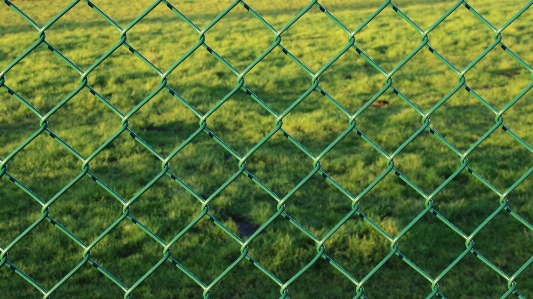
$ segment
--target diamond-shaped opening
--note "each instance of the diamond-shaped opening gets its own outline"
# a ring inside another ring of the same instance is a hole
[[[131,213],[136,219],[166,242],[168,242],[193,220],[200,211],[201,203],[173,180],[167,176],[164,176],[143,194],[132,206]]]
[[[375,178],[385,170],[387,159],[382,155],[380,151],[375,150],[370,143],[353,135],[360,134],[356,127],[356,133],[351,132],[333,148],[326,155],[327,158],[321,160],[322,165],[322,169],[327,171],[328,175],[332,176],[335,180],[354,192],[362,191],[361,187],[365,187],[371,183]],[[358,176],[364,172],[364,177]],[[357,186],[354,190],[353,186]],[[346,165],[350,168],[345,168]]]
[[[241,5],[237,5],[213,27],[206,33],[206,42],[210,47],[238,70],[242,71],[268,48],[274,41],[274,33],[267,28]]]
[[[190,49],[198,41],[197,32],[180,18],[164,4],[160,4],[138,23],[128,32],[128,43],[152,63],[159,67],[163,72]]]
[[[466,170],[463,170],[442,190],[432,199],[435,203],[435,208],[446,218],[463,232],[468,235],[474,231],[477,227],[499,207],[499,196]]]
[[[79,262],[83,260],[83,248],[46,220],[45,220],[27,235],[14,247],[9,252],[9,261],[15,265],[24,272],[36,281],[47,290],[51,288],[73,269]],[[25,297],[19,294],[13,298]],[[22,286],[21,290],[29,289]],[[22,280],[24,284],[28,284],[26,281]],[[34,288],[30,285],[29,287]]]
[[[423,131],[395,157],[395,167],[404,175],[408,177],[410,181],[414,183],[428,194],[430,194],[455,172],[460,167],[460,157],[451,150],[428,131]]]
[[[78,94],[53,114],[49,119],[49,129],[56,135],[85,157],[87,157],[102,144],[115,133],[120,126],[120,116],[117,115],[97,98],[92,95],[89,91],[81,90]]]
[[[88,245],[95,239],[117,219],[121,214],[123,205],[103,188],[99,186],[89,177],[85,176],[54,202],[51,208],[51,216],[64,227]]]
[[[375,143],[389,154],[391,154],[399,147],[414,133],[421,127],[421,116],[411,107],[392,91],[389,89],[372,103],[356,120],[357,127]],[[366,99],[363,103],[365,105]]]
[[[355,213],[351,218],[340,227],[325,243],[326,250],[326,254],[358,280],[363,279],[390,251],[390,242],[358,216]],[[395,222],[395,219],[391,219],[391,223]]]
[[[360,200],[361,210],[366,216],[392,237],[396,236],[399,232],[411,222],[416,216],[424,210],[424,198],[411,187],[392,172],[391,172]]]
[[[480,14],[497,28],[499,28],[505,23],[522,8],[526,5],[527,2],[522,0],[509,0],[504,3],[497,1],[491,1],[487,3],[489,1],[475,0],[471,0],[467,2]]]
[[[2,34],[0,37],[0,43],[2,47],[0,50],[0,70],[2,70],[13,60],[27,49],[35,40],[37,31],[30,23],[25,20],[12,9],[3,9],[2,16],[0,23],[0,27],[2,27]]]
[[[469,164],[473,169],[496,187],[503,192],[508,188],[526,172],[529,168],[533,166],[533,154],[527,149],[502,130],[496,130],[491,136],[482,143],[469,156]]]
[[[319,3],[332,14],[350,30],[354,30],[356,28],[378,8],[384,1],[378,0],[356,1],[352,1],[348,2],[335,0],[321,0]]]
[[[465,6],[461,5],[429,34],[430,40],[430,45],[458,69],[462,70],[473,60],[487,48],[494,40],[492,31],[472,14]]]
[[[36,1],[15,0],[10,2],[14,3],[15,5],[39,25],[42,26],[59,13],[63,9],[73,1],[69,0],[58,0],[51,3]]]
[[[128,50],[124,47],[120,47],[97,67],[89,76],[89,85],[108,101],[117,108],[124,114],[126,114],[151,93],[160,85],[160,76],[140,59],[136,57]]]
[[[351,113],[353,113],[364,105],[365,102],[372,98],[383,86],[384,76],[375,69],[372,65],[367,62],[353,49],[349,49],[346,53],[339,58],[320,78],[320,87]]]
[[[286,203],[286,212],[308,230],[319,238],[324,237],[351,209],[351,200],[333,185],[325,180],[323,176],[317,173],[304,185],[295,193],[290,197]]]
[[[140,228],[127,219],[125,219],[116,227],[91,250],[91,258],[128,287],[130,287],[159,261],[163,257],[162,252],[162,246],[153,239]]]
[[[160,160],[126,133],[123,133],[98,154],[90,164],[91,170],[98,178],[115,191],[126,201],[147,184],[161,171],[161,164]]]
[[[109,297],[116,298],[122,298],[124,293],[113,281],[108,278],[90,263],[87,263],[82,267],[59,288],[53,293],[54,298],[105,298]],[[159,272],[155,271],[154,275]]]
[[[40,211],[42,207],[36,200],[31,197],[20,188],[14,184],[4,175],[0,180],[0,213],[2,217],[0,221],[0,245],[4,248],[10,244],[13,240],[36,220],[41,216]]]
[[[182,13],[188,18],[196,24],[199,28],[203,29],[224,10],[234,2],[230,0],[212,1],[203,1],[199,2],[195,1],[181,0],[174,0],[169,2],[171,3]]]
[[[289,286],[289,295],[294,298],[318,298],[322,299],[337,298],[352,298],[356,295],[355,288],[356,286],[339,271],[337,270],[324,259],[321,258],[301,276]]]
[[[494,114],[476,98],[468,93],[465,89],[460,89],[431,115],[431,127],[463,153],[465,151],[489,130],[494,124]]]
[[[452,0],[443,0],[433,1],[429,2],[424,0],[395,0],[394,4],[422,29],[425,30],[428,28],[444,14],[448,9],[454,5],[458,1]]]
[[[349,127],[348,121],[349,117],[318,92],[314,92],[310,94],[283,119],[283,128],[292,136],[316,156],[318,155]]]
[[[517,19],[507,28],[502,33],[504,37],[502,41],[507,46],[516,54],[523,60],[530,65],[533,63],[533,56],[530,50],[528,41],[525,37],[531,34],[532,30],[530,25],[533,20],[533,10],[528,9]]]
[[[294,225],[290,223],[280,215],[275,221],[271,223],[268,227],[249,244],[249,254],[257,261],[284,283],[288,280],[310,262],[316,254],[315,243]]]
[[[276,30],[280,29],[304,8],[310,1],[304,0],[285,1],[279,0],[267,2],[260,0],[246,0],[245,2],[256,12],[275,28]]]
[[[291,142],[280,132],[275,134],[247,160],[247,169],[264,184],[277,195],[282,198],[303,179],[310,173],[313,168],[311,158],[309,157]]]
[[[356,196],[361,192],[386,169],[386,158],[375,150],[356,133],[352,131],[325,155],[321,160],[321,168],[329,176],[338,183],[345,189],[353,195]]]
[[[472,70],[467,73],[467,83],[474,91],[497,109],[500,110],[526,87],[531,81],[531,74],[500,47],[496,47],[485,56]]]
[[[150,6],[155,1],[149,0],[140,0],[128,3],[127,8],[120,6],[115,3],[104,0],[92,0],[90,1],[123,28],[125,27],[138,16]],[[150,17],[154,11],[152,11],[146,18]],[[129,35],[128,38],[129,41]]]
[[[8,169],[9,173],[40,197],[43,201],[47,201],[51,198],[80,173],[80,165],[79,160],[62,146],[46,135],[42,133],[14,157],[8,164]]]
[[[531,89],[507,111],[504,114],[504,122],[505,126],[529,144],[533,144],[533,131],[528,129],[533,122],[533,118],[529,117],[533,111],[532,98],[533,100],[533,92]]]
[[[433,278],[435,278],[453,262],[465,249],[465,240],[439,219],[435,217],[433,213],[429,212],[418,221],[399,241],[401,252],[425,272]],[[439,213],[438,206],[437,203],[436,208]]]
[[[391,8],[387,7],[381,12],[356,35],[356,43],[361,49],[387,72],[391,70],[420,44],[420,35],[416,30]]]
[[[364,284],[364,293],[367,298],[416,298],[420,299],[425,298],[431,293],[431,284],[420,274],[396,255],[387,262]],[[402,247],[400,245],[400,251],[403,255]],[[383,286],[386,281],[387,287]]]
[[[307,90],[311,85],[311,77],[279,49],[275,49],[269,54],[263,60],[246,75],[245,84],[251,91],[270,107],[279,114],[287,108]]]
[[[202,132],[192,141],[179,152],[170,162],[170,170],[184,182],[192,188],[199,194],[206,199],[222,185],[238,170],[237,162],[230,153],[208,135]]]
[[[317,71],[340,51],[349,42],[347,41],[348,35],[343,30],[330,19],[317,7],[314,6],[306,13],[282,35],[283,40],[282,45],[310,69],[314,72]]]
[[[518,221],[504,210],[488,223],[474,238],[475,245],[475,249],[499,268],[509,275],[515,273],[533,254],[533,242],[532,233],[528,228]]]
[[[41,44],[9,71],[6,75],[6,79],[5,84],[11,88],[43,114],[45,114],[77,87],[79,86],[79,75],[63,61],[55,55],[49,51],[45,45]]]
[[[26,107],[15,98],[11,96],[9,99],[9,93],[0,91],[0,100],[4,105],[5,110],[0,112],[0,133],[0,142],[3,146],[0,149],[0,157],[4,158],[29,137],[39,129],[39,117]]]
[[[243,156],[265,137],[270,131],[276,127],[273,116],[251,98],[243,91],[239,91],[228,100],[221,106],[207,119],[208,127],[211,131],[242,156]]]
[[[201,220],[179,239],[171,248],[173,257],[203,282],[208,285],[240,256],[240,245],[233,239],[206,217]]]
[[[72,8],[49,28],[46,31],[46,37],[48,42],[71,61],[83,70],[89,67],[105,53],[115,44],[120,41],[119,32],[95,11],[88,6],[79,3]]]
[[[507,291],[507,281],[479,259],[472,254],[468,254],[439,281],[440,292],[448,298],[490,298],[499,297]]]
[[[209,111],[209,109],[222,99],[237,85],[235,74],[203,48],[199,48],[177,67],[171,74],[168,81],[169,86],[202,113]]]
[[[130,118],[129,127],[132,131],[162,155],[166,156],[170,153],[197,130],[199,126],[199,121],[197,116],[177,99],[163,90],[151,100]]]
[[[276,212],[274,201],[270,195],[260,188],[258,184],[249,180],[245,175],[241,175],[211,202],[209,210],[212,215],[219,221],[227,227],[236,235],[245,240],[253,234],[270,216]]]
[[[428,111],[457,85],[457,75],[447,66],[428,50],[423,48],[397,72],[393,77],[394,81],[393,85],[405,96],[424,111]],[[469,79],[473,76],[468,76]]]

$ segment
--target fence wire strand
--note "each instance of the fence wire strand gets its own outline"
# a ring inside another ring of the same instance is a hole
[[[1,1],[36,29],[38,35],[34,42],[0,72],[0,87],[40,118],[39,127],[34,133],[0,161],[0,176],[11,181],[41,205],[41,216],[8,244],[0,245],[0,267],[12,270],[41,292],[44,298],[48,298],[85,264],[91,265],[124,291],[124,298],[132,298],[136,288],[165,262],[171,263],[197,284],[203,291],[203,298],[211,298],[212,288],[240,263],[247,260],[279,286],[280,299],[289,298],[290,285],[322,257],[356,287],[352,298],[365,298],[365,283],[388,261],[395,255],[428,281],[428,298],[447,298],[440,290],[439,283],[465,256],[472,254],[506,280],[508,289],[500,298],[506,298],[511,295],[523,298],[516,280],[533,261],[532,256],[514,274],[505,273],[479,252],[474,245],[474,237],[497,215],[505,211],[532,232],[533,226],[512,209],[507,198],[533,171],[533,167],[528,170],[506,190],[499,190],[469,166],[468,156],[496,130],[501,129],[529,151],[533,153],[533,147],[516,135],[504,122],[504,114],[533,87],[533,81],[499,111],[473,90],[467,83],[467,73],[494,48],[500,47],[524,68],[533,74],[533,68],[504,44],[503,31],[533,5],[533,0],[529,2],[498,29],[465,1],[459,0],[425,30],[415,23],[392,0],[384,1],[371,15],[352,31],[340,21],[317,0],[311,1],[280,29],[276,29],[244,1],[236,0],[221,12],[202,29],[169,1],[157,0],[123,28],[90,0],[74,0],[44,25],[39,25],[9,0]],[[47,220],[84,250],[79,263],[50,289],[46,289],[10,261],[9,252],[34,229]],[[41,112],[9,86],[8,77],[10,70],[42,44],[79,74],[79,85],[48,112]],[[81,164],[81,172],[48,201],[44,200],[8,172],[9,162],[25,147],[42,134],[48,135],[71,153]],[[116,43],[84,71],[46,40],[46,31],[76,5],[87,5],[118,31]],[[122,204],[121,215],[94,240],[88,245],[53,218],[54,203],[86,175]],[[87,90],[117,115],[117,131],[87,157],[79,153],[49,128],[48,119],[83,89]],[[130,220],[164,248],[160,260],[132,285],[128,287],[91,257],[91,250],[122,222]],[[109,102],[103,95],[88,84],[90,74],[120,47],[124,47],[160,76],[160,83],[153,91],[131,110],[124,113]],[[123,198],[90,170],[91,161],[122,134],[128,134],[137,142],[149,150],[161,163],[161,169],[143,188],[130,198]],[[166,70],[159,69],[128,43],[128,32],[158,6],[166,6],[198,33],[198,41]],[[160,92],[168,92],[197,116],[199,121],[198,129],[170,153],[166,156],[158,152],[129,127],[129,119]],[[168,176],[198,200],[199,211],[196,218],[167,243],[137,219],[131,212],[136,200],[164,176]],[[173,257],[170,248],[185,235],[204,217],[210,220],[241,247],[234,262],[212,281],[203,281]],[[231,155],[238,159],[237,171],[206,199],[169,170],[169,166],[175,156],[200,134],[207,134]],[[168,85],[168,76],[184,61],[203,47],[237,77],[234,88],[204,114]],[[285,218],[316,244],[316,254],[309,262],[288,280],[282,281],[249,254],[249,247],[254,245],[254,239],[279,217]],[[209,204],[226,188],[240,176],[248,177],[277,202],[277,211],[250,236],[243,240],[220,222],[209,211]],[[208,32],[239,4],[272,32],[273,42],[241,72],[208,45]],[[272,116],[273,123],[270,132],[242,156],[211,131],[208,121],[211,115],[241,89]],[[436,277],[432,277],[400,251],[400,240],[425,214],[432,214],[465,241],[465,250]],[[433,198],[465,169],[499,196],[499,206],[470,234],[463,232],[434,207]],[[279,114],[245,85],[245,76],[272,51],[281,51],[310,77],[309,88],[285,110]],[[347,35],[346,45],[326,63],[314,72],[282,45],[282,35],[313,7],[316,7]],[[356,278],[328,255],[324,244],[342,225],[358,216],[390,242],[390,251],[366,276]],[[317,237],[286,212],[287,201],[313,176],[317,173],[346,196],[350,211],[322,238]],[[395,236],[389,235],[360,209],[359,201],[389,173],[393,173],[424,198],[425,206],[413,220]],[[359,194],[353,195],[321,168],[321,159],[351,132],[354,132],[387,160],[386,169]],[[309,157],[309,173],[284,196],[277,195],[247,169],[247,160],[277,132],[282,133],[291,143]],[[354,51],[385,77],[383,87],[353,115],[320,86],[320,76],[348,51]],[[312,153],[282,127],[284,118],[313,92],[320,93],[346,116],[347,128],[320,153]],[[495,115],[494,125],[466,150],[462,152],[431,127],[431,116],[460,89],[465,89]],[[392,153],[383,150],[357,126],[358,117],[389,89],[421,116],[421,126]],[[429,195],[396,168],[394,158],[418,136],[426,131],[456,154],[460,166]],[[430,35],[446,18],[458,9],[466,9],[494,33],[494,41],[462,70],[445,59],[430,43]],[[386,9],[391,9],[420,34],[420,43],[389,72],[384,69],[358,46],[356,35]],[[393,85],[393,76],[419,52],[427,50],[457,75],[458,84],[430,109],[425,112]]]

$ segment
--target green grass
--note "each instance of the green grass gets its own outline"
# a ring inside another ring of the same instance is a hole
[[[48,290],[83,259],[83,249],[45,220],[8,252],[10,261]],[[44,114],[79,85],[79,75],[42,44],[6,74],[6,84]],[[81,162],[53,139],[42,133],[9,162],[8,173],[47,202],[81,171]],[[84,71],[119,40],[119,33],[82,1],[46,31],[46,40]],[[122,120],[85,88],[48,119],[51,130],[86,158],[119,129]],[[89,177],[84,177],[50,207],[50,215],[88,245],[122,214],[122,205]],[[122,46],[89,75],[89,84],[125,115],[159,85],[159,75]],[[162,258],[162,247],[132,222],[125,220],[91,251],[92,258],[129,287]],[[126,200],[131,197],[161,171],[161,162],[124,132],[90,163],[91,171]],[[166,156],[198,129],[198,117],[164,89],[129,119],[129,127],[156,150]],[[130,206],[132,214],[167,243],[200,213],[200,202],[166,175]],[[197,33],[162,4],[128,32],[128,42],[158,68],[165,70],[198,41]],[[205,217],[171,248],[172,256],[208,285],[240,255],[239,245]],[[167,84],[201,112],[206,112],[236,86],[236,76],[201,46],[170,75]],[[249,254],[285,283],[316,256],[315,243],[280,216],[249,245]],[[238,170],[238,161],[206,134],[201,133],[171,161],[170,170],[206,199]],[[209,204],[209,213],[244,240],[276,212],[276,200],[242,174]],[[239,4],[206,34],[206,43],[239,70],[243,70],[273,42],[273,34]],[[244,92],[240,90],[208,118],[208,128],[242,156],[275,127],[275,118]],[[434,279],[465,250],[465,240],[428,212],[399,242],[402,253]],[[313,169],[313,161],[278,132],[247,160],[246,169],[282,198]],[[245,77],[245,85],[280,114],[312,85],[309,76],[277,47]],[[327,254],[360,281],[390,252],[390,242],[355,214],[325,244]],[[469,235],[499,206],[499,197],[465,169],[433,199],[437,211]],[[282,45],[315,72],[347,44],[347,35],[315,6],[282,35]],[[349,126],[347,116],[319,93],[315,91],[282,120],[284,129],[317,156]],[[350,211],[351,201],[318,173],[287,201],[287,213],[320,239]],[[387,168],[386,159],[353,131],[321,160],[322,169],[352,194],[358,195]],[[424,209],[424,198],[391,172],[360,201],[361,211],[390,235],[395,236]],[[468,157],[470,166],[503,193],[533,165],[533,154],[499,128]],[[384,86],[384,77],[351,48],[320,77],[320,86],[352,114]],[[423,132],[394,159],[396,168],[429,195],[460,166],[459,157],[430,133]],[[493,106],[500,110],[531,82],[531,74],[498,46],[466,74],[467,84]],[[506,212],[501,212],[475,238],[475,249],[510,276],[533,255],[533,233]],[[389,6],[356,36],[356,44],[388,72],[420,43],[420,35]],[[494,125],[494,114],[462,88],[431,116],[431,127],[463,152]],[[457,84],[457,75],[424,48],[393,76],[394,86],[425,112],[429,110]],[[493,33],[462,6],[430,33],[430,45],[461,70],[493,42]],[[421,126],[420,115],[389,89],[378,100],[386,105],[370,107],[356,119],[358,128],[390,154]],[[507,291],[507,281],[470,253],[438,283],[446,298],[498,298]],[[367,298],[425,298],[431,291],[431,284],[395,255],[363,285]],[[0,246],[5,247],[40,216],[41,205],[4,176],[0,180]],[[321,258],[289,287],[291,298],[354,298],[356,286]],[[0,158],[4,158],[39,128],[39,118],[2,87],[0,91]],[[212,298],[279,298],[279,287],[245,259],[211,290]],[[133,298],[201,298],[202,288],[168,261],[133,292]],[[37,31],[3,2],[0,6],[0,71],[37,39]],[[122,298],[124,291],[87,263],[53,294],[53,298]],[[531,26],[533,13],[531,8],[502,33],[504,43],[531,66],[533,61]],[[364,21],[383,1],[319,1],[351,31]],[[455,1],[396,0],[395,4],[424,30],[434,23]],[[504,114],[505,125],[531,145],[533,141],[533,100],[530,91]],[[282,27],[309,2],[251,0],[246,2],[277,29]],[[232,1],[197,1],[177,0],[171,2],[202,29]],[[498,28],[528,1],[472,0],[468,3]],[[153,2],[96,0],[92,1],[123,28]],[[0,270],[0,293],[2,298],[42,298],[39,291],[4,265]],[[11,1],[41,26],[59,12],[69,1]],[[510,206],[527,221],[533,221],[532,183],[530,177],[509,194]],[[533,299],[533,274],[531,266],[516,279],[520,294]]]

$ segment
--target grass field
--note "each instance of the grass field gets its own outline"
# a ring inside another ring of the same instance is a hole
[[[83,248],[45,220],[9,251],[9,260],[48,291],[83,259]],[[77,73],[42,44],[7,73],[5,83],[44,115],[81,83]],[[8,173],[46,202],[79,174],[82,162],[44,132],[8,162]],[[84,71],[120,40],[119,32],[82,1],[46,30],[46,41]],[[121,128],[121,118],[84,88],[48,119],[48,128],[86,158]],[[122,204],[86,175],[50,206],[50,216],[88,245],[122,214]],[[160,76],[122,45],[89,75],[88,84],[121,112],[127,113],[160,85]],[[161,246],[127,218],[90,251],[92,258],[129,288],[163,257]],[[90,171],[127,201],[161,171],[161,162],[125,131],[90,162]],[[165,70],[198,42],[198,33],[162,3],[128,32],[127,42],[161,70]],[[201,213],[200,202],[168,176],[164,176],[131,205],[131,214],[167,243]],[[199,128],[199,117],[164,89],[129,119],[129,128],[165,157]],[[237,86],[237,76],[201,46],[168,76],[168,85],[203,114]],[[171,255],[207,285],[240,256],[240,245],[205,217],[171,247]],[[239,170],[238,160],[207,134],[201,133],[170,161],[170,171],[206,199]],[[285,283],[317,255],[315,242],[280,216],[249,244],[249,255]],[[205,43],[241,72],[272,44],[275,35],[242,6],[238,5],[206,33]],[[244,241],[276,212],[276,201],[243,173],[209,203],[209,213]],[[209,117],[207,127],[242,157],[275,127],[275,118],[241,89]],[[399,251],[434,279],[465,250],[465,240],[429,212],[399,240]],[[313,171],[313,161],[280,132],[276,133],[247,160],[246,169],[281,198]],[[277,47],[245,76],[245,85],[280,115],[311,86],[311,77]],[[434,209],[469,236],[499,205],[499,196],[464,168],[434,199]],[[351,209],[351,200],[316,172],[286,203],[286,213],[321,240]],[[315,90],[283,119],[283,129],[316,156],[349,127],[349,117]],[[348,35],[315,6],[282,35],[282,45],[315,73],[347,44]],[[325,244],[326,254],[360,281],[391,251],[389,241],[355,214]],[[353,131],[321,159],[321,169],[356,197],[387,168],[387,159]],[[352,48],[320,76],[320,86],[352,115],[385,86],[385,77]],[[391,154],[421,126],[421,116],[390,88],[356,119],[356,127],[387,153]],[[503,193],[533,166],[533,154],[500,128],[468,155],[469,166]],[[359,201],[361,211],[393,238],[425,208],[424,198],[392,172]],[[510,276],[533,256],[533,232],[503,210],[474,237],[476,251]],[[462,87],[431,116],[431,127],[463,153],[495,124],[494,113]],[[394,166],[429,195],[460,167],[460,157],[426,130],[394,158]],[[532,74],[498,46],[466,74],[467,85],[499,111],[532,82]],[[389,72],[420,43],[420,34],[389,6],[356,35],[356,45],[384,69]],[[431,46],[461,71],[494,41],[494,33],[462,5],[429,34]],[[457,74],[424,47],[393,76],[393,86],[426,112],[458,84]],[[500,298],[507,290],[507,280],[470,253],[439,281],[440,292],[448,298]],[[426,298],[431,292],[431,283],[395,255],[363,285],[366,298]],[[0,246],[5,247],[41,216],[41,204],[4,176],[0,180]],[[289,298],[354,298],[357,287],[322,258],[289,286]],[[0,91],[0,158],[4,159],[39,128],[40,118],[2,87]],[[280,287],[245,259],[211,289],[211,298],[279,298]],[[134,298],[202,298],[202,288],[170,262],[166,262],[132,292]],[[37,30],[1,1],[0,6],[0,71],[38,39]],[[124,291],[88,263],[52,294],[54,298],[122,298]],[[527,64],[533,65],[533,9],[529,9],[503,32],[503,42]],[[352,31],[383,3],[376,0],[324,0],[319,2]],[[398,0],[393,2],[425,31],[457,1]],[[248,1],[249,5],[276,29],[283,28],[309,1]],[[504,124],[529,144],[533,144],[533,99],[530,91],[504,114]],[[231,1],[174,0],[173,5],[202,29],[232,2]],[[472,0],[467,2],[497,28],[511,18],[527,1]],[[146,0],[126,1],[94,0],[94,4],[124,28],[154,1]],[[0,268],[0,298],[43,298],[40,292],[5,265]],[[63,0],[10,0],[41,27],[70,2]],[[532,181],[529,177],[508,195],[510,207],[529,222],[533,221]],[[533,299],[533,267],[529,267],[516,280],[519,293]]]

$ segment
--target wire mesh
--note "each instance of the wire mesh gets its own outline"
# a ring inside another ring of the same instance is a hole
[[[91,265],[123,290],[125,298],[132,298],[136,288],[164,263],[170,263],[185,274],[202,289],[204,298],[210,298],[213,287],[224,279],[238,264],[247,260],[279,286],[280,298],[289,298],[289,287],[320,259],[324,259],[354,285],[353,298],[366,298],[364,285],[392,256],[397,256],[429,282],[427,298],[437,297],[446,298],[438,284],[467,254],[472,254],[507,281],[508,290],[499,297],[506,298],[511,295],[525,298],[519,291],[516,280],[533,261],[532,256],[514,274],[505,273],[477,251],[474,245],[474,238],[498,213],[507,212],[529,230],[533,230],[533,226],[512,209],[507,197],[515,189],[533,172],[533,166],[506,190],[499,190],[469,166],[468,156],[497,129],[501,129],[527,150],[533,153],[533,148],[504,124],[504,114],[533,87],[533,81],[501,109],[496,109],[467,84],[467,73],[495,47],[500,47],[526,70],[533,72],[529,65],[503,43],[503,32],[532,5],[533,1],[528,2],[498,29],[465,1],[459,0],[430,26],[424,30],[391,1],[385,1],[355,29],[351,30],[341,22],[317,0],[311,1],[289,21],[277,30],[244,1],[237,0],[222,11],[203,28],[199,27],[169,1],[157,0],[126,26],[122,27],[91,1],[74,0],[45,24],[41,26],[9,0],[3,0],[5,6],[14,11],[37,30],[37,37],[32,45],[7,65],[0,73],[0,87],[40,118],[39,129],[0,161],[0,177],[9,180],[41,204],[41,216],[9,243],[0,247],[0,267],[10,269],[42,293],[43,298],[48,298],[85,264]],[[34,229],[47,220],[84,250],[77,265],[51,288],[46,289],[10,261],[9,252]],[[40,45],[44,45],[79,75],[79,85],[48,112],[41,112],[9,86],[9,71]],[[81,172],[49,200],[44,200],[8,172],[9,162],[25,147],[42,134],[47,135],[69,151],[81,164]],[[86,4],[118,31],[117,42],[85,70],[81,69],[46,40],[46,31],[75,6]],[[52,217],[55,202],[86,175],[122,204],[121,215],[90,244],[86,244]],[[130,220],[163,248],[161,259],[132,285],[127,286],[94,260],[90,251],[122,222]],[[119,129],[87,157],[82,155],[49,128],[49,119],[84,88],[116,115]],[[161,169],[147,184],[130,198],[123,198],[90,170],[91,161],[123,133],[128,134],[161,162]],[[90,74],[120,47],[124,47],[141,60],[160,78],[160,83],[153,91],[132,109],[124,113],[108,101],[101,91],[95,90],[88,83]],[[158,6],[165,6],[197,32],[198,41],[166,70],[160,70],[128,42],[128,32]],[[133,216],[131,210],[137,199],[164,176],[168,176],[198,200],[199,214],[170,241],[166,242]],[[130,128],[128,120],[160,92],[168,92],[183,105],[192,111],[198,119],[198,129],[166,156],[157,151]],[[240,246],[239,257],[212,281],[204,282],[173,257],[170,248],[185,235],[204,217],[210,220]],[[169,166],[175,156],[200,134],[207,134],[232,156],[238,160],[238,170],[208,198],[203,197],[170,170]],[[168,76],[182,63],[201,48],[206,50],[236,76],[236,82],[232,90],[204,114],[168,85]],[[260,233],[278,218],[285,218],[316,244],[316,256],[289,279],[282,281],[250,255],[249,248]],[[277,202],[277,211],[250,236],[243,240],[215,218],[209,210],[210,204],[226,188],[241,176],[246,176]],[[211,29],[238,5],[241,5],[272,33],[273,42],[242,71],[236,68],[209,46],[207,37]],[[436,277],[431,276],[400,252],[400,240],[425,214],[432,214],[466,242],[464,251]],[[210,129],[208,122],[211,115],[240,90],[244,91],[271,116],[273,123],[269,132],[244,155],[240,155]],[[465,233],[434,208],[434,197],[465,169],[499,196],[499,206],[470,234]],[[281,44],[284,33],[314,6],[346,33],[347,41],[344,47],[317,71],[313,71]],[[322,175],[326,181],[343,193],[349,201],[350,211],[322,238],[317,237],[286,212],[287,201],[316,174]],[[358,216],[390,242],[390,252],[369,272],[363,277],[356,278],[328,255],[324,244],[348,221]],[[425,208],[397,235],[391,236],[360,209],[359,201],[390,173],[395,174],[425,199]],[[281,51],[309,76],[310,82],[307,90],[279,114],[245,85],[246,75],[273,51]],[[291,143],[308,157],[310,165],[308,174],[284,196],[277,195],[247,169],[247,160],[277,132],[282,133]],[[321,159],[351,132],[354,132],[387,160],[387,167],[359,194],[353,195],[321,168]],[[348,51],[354,51],[385,77],[383,87],[355,113],[351,113],[320,86],[320,76]],[[320,153],[314,154],[283,128],[283,119],[313,92],[318,92],[345,115],[347,122],[346,129]],[[430,126],[431,116],[449,99],[463,88],[494,114],[494,125],[465,151],[461,151]],[[417,137],[427,131],[457,155],[459,166],[442,184],[429,194],[411,181],[395,167],[394,159]],[[458,9],[466,9],[493,32],[494,41],[461,71],[430,45],[430,35],[445,19]],[[385,151],[358,127],[358,117],[388,90],[392,91],[421,117],[421,126],[392,153]],[[457,75],[458,81],[454,88],[428,110],[424,111],[397,89],[393,84],[394,75],[419,52],[427,50]],[[389,72],[384,69],[358,46],[357,37],[362,30],[386,9],[391,9],[420,34],[420,43]]]

